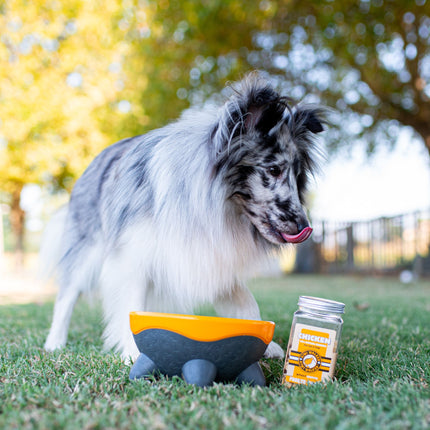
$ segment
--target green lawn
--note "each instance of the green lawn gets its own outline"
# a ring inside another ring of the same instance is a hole
[[[430,427],[430,282],[402,285],[397,280],[334,277],[290,277],[281,279],[254,280],[251,285],[260,304],[263,318],[276,321],[275,341],[286,347],[292,318],[299,294],[324,297],[346,302],[345,322],[339,353],[335,382],[324,385],[285,387],[280,384],[282,362],[274,360],[264,360],[262,364],[269,384],[267,388],[239,387],[219,384],[207,389],[188,386],[179,378],[128,382],[128,368],[116,355],[101,353],[101,335],[100,312],[81,302],[75,311],[67,347],[61,352],[48,354],[41,349],[50,323],[53,304],[0,306],[0,429],[53,428],[82,429],[220,429],[224,428],[257,429],[421,429]]]

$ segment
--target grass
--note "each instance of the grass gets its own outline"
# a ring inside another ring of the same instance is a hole
[[[52,304],[0,306],[0,428],[9,429],[146,429],[307,429],[421,429],[430,427],[430,284],[423,282],[405,286],[394,280],[333,277],[290,277],[282,279],[262,279],[254,281],[251,286],[260,305],[263,318],[276,321],[275,341],[286,347],[292,318],[299,294],[314,295],[343,301],[347,304],[335,382],[324,385],[285,387],[280,384],[283,363],[278,360],[263,360],[262,364],[269,384],[265,389],[218,384],[206,389],[186,385],[180,378],[128,382],[129,368],[114,354],[101,352],[101,329],[99,308],[92,309],[84,302],[80,302],[73,317],[68,345],[62,352],[46,353],[41,348],[48,329],[52,312]]]

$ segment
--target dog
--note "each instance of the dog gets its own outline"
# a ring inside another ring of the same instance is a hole
[[[316,168],[320,152],[315,137],[326,128],[326,108],[313,105],[293,106],[288,98],[282,96],[261,73],[253,73],[230,87],[230,95],[222,106],[189,110],[177,121],[143,135],[122,140],[103,150],[92,162],[75,184],[68,205],[56,213],[48,229],[40,252],[46,268],[56,269],[59,286],[51,328],[44,347],[49,351],[65,346],[72,311],[79,295],[96,287],[100,289],[105,325],[104,336],[105,348],[118,350],[124,359],[136,359],[138,352],[129,327],[129,311],[173,312],[190,314],[200,304],[211,304],[219,316],[260,320],[259,306],[243,282],[259,263],[289,242],[301,242],[310,234],[309,222],[303,205],[309,176]],[[266,357],[281,358],[284,350],[272,341],[265,352]]]

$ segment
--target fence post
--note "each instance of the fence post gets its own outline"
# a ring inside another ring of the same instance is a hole
[[[354,239],[353,228],[353,224],[349,224],[346,229],[347,237],[347,270],[350,271],[354,269]]]

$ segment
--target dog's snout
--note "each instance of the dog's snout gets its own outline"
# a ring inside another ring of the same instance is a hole
[[[308,223],[307,219],[300,219],[295,222],[291,222],[289,230],[290,234],[298,234],[302,232],[305,228],[309,227],[309,223]]]
[[[297,223],[297,227],[298,233],[299,233],[305,229],[305,228],[309,227],[309,223],[307,219],[299,219]]]
[[[284,228],[288,233],[293,235],[298,234],[304,230],[305,228],[309,227],[309,222],[304,210],[300,207],[293,201],[289,199],[283,201],[278,198],[275,202],[277,208],[282,214],[280,217],[280,221],[284,222]]]

